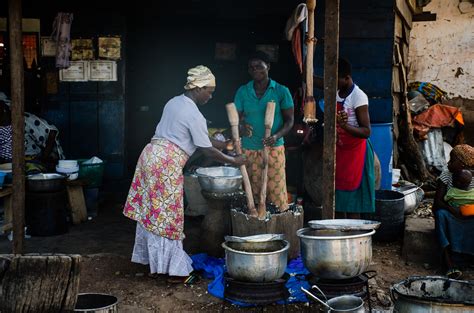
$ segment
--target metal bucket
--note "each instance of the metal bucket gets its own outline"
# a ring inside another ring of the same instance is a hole
[[[77,300],[74,312],[100,313],[114,313],[118,312],[117,303],[118,305],[118,299],[114,296],[106,294],[94,293],[82,293],[78,295]]]
[[[399,313],[419,313],[423,312],[438,313],[449,313],[474,312],[474,282],[455,280],[442,277],[434,277],[428,276],[424,277],[414,276],[392,285],[390,289],[392,299],[395,305],[394,312]]]

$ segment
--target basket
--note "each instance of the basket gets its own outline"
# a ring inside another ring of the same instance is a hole
[[[95,164],[82,164],[89,159],[78,159],[79,167],[79,179],[84,179],[88,181],[88,188],[96,188],[101,187],[103,178],[103,174],[105,165],[105,160],[101,163]]]

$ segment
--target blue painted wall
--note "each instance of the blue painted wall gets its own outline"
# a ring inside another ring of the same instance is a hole
[[[392,79],[392,67],[394,36],[394,24],[393,1],[389,0],[361,0],[359,1],[341,1],[340,8],[340,46],[339,55],[349,60],[353,67],[353,78],[355,82],[369,97],[369,111],[372,123],[392,122],[392,97],[391,93]],[[318,42],[315,54],[315,73],[322,76],[324,64],[324,5],[318,3],[315,23]],[[321,91],[314,92],[320,98],[324,97]]]

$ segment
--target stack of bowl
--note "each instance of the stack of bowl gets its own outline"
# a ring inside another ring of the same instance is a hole
[[[68,180],[74,180],[78,178],[79,166],[78,161],[76,160],[59,160],[58,164],[56,167],[56,171],[59,173],[66,175],[68,178]]]

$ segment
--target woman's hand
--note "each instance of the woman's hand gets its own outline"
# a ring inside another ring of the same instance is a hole
[[[247,161],[246,156],[244,155],[238,155],[234,157],[233,156],[234,161],[234,165],[238,166],[245,165]]]
[[[348,118],[347,112],[346,112],[342,110],[338,112],[336,116],[336,120],[339,126],[343,127],[347,124]]]
[[[273,135],[263,139],[263,145],[269,147],[273,146],[276,142],[277,140],[277,136]]]
[[[245,137],[252,137],[253,133],[253,127],[249,124],[244,123],[239,125],[239,130],[240,136]]]

